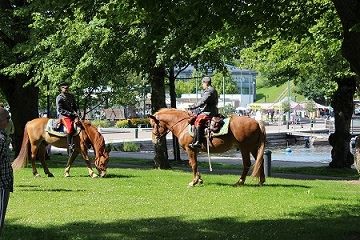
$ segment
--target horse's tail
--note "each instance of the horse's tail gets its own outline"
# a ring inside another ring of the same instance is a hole
[[[265,171],[263,170],[264,164],[264,152],[265,148],[266,136],[265,126],[263,122],[262,121],[258,121],[258,122],[260,129],[260,135],[258,139],[258,148],[257,155],[254,167],[252,174],[253,177],[260,177],[261,171]]]
[[[29,138],[27,130],[27,126],[25,126],[24,131],[23,139],[20,151],[16,159],[13,161],[12,166],[14,170],[22,168],[26,166],[29,158]]]

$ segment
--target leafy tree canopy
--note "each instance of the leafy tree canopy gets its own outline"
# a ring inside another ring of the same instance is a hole
[[[324,96],[330,97],[336,88],[335,79],[350,75],[349,65],[341,55],[341,26],[331,1],[323,1],[321,6],[314,4],[314,8],[317,8],[320,14],[316,20],[308,22],[308,29],[299,35],[291,38],[278,32],[273,35],[260,38],[249,47],[241,51],[241,56],[242,64],[248,67],[255,69],[261,73],[261,77],[265,78],[266,85],[280,85],[289,80],[293,80],[297,87],[297,91],[310,99],[324,102]],[[292,18],[296,21],[296,16]],[[298,21],[302,20],[299,17]]]

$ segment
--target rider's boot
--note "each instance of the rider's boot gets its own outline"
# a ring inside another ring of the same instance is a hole
[[[74,150],[75,146],[73,142],[73,134],[68,134],[67,137],[67,141],[68,145],[67,150],[68,156],[71,156]]]
[[[203,131],[202,127],[199,126],[195,128],[194,134],[193,143],[192,143],[188,145],[192,148],[200,148],[202,147],[202,143]]]

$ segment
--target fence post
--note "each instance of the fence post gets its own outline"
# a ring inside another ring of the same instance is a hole
[[[138,137],[138,133],[139,129],[137,128],[135,128],[135,136],[136,140]]]
[[[266,150],[264,153],[264,171],[265,177],[270,177],[271,175],[271,153],[273,153],[269,150]]]

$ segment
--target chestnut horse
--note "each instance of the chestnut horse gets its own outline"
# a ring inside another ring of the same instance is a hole
[[[62,137],[51,134],[44,130],[49,120],[48,118],[37,118],[28,122],[25,126],[23,139],[21,149],[17,157],[14,161],[12,165],[15,170],[26,166],[29,158],[31,158],[33,174],[36,177],[40,176],[37,171],[35,164],[36,157],[39,157],[45,173],[50,177],[54,176],[49,170],[45,161],[46,146],[49,144],[59,148],[67,148],[67,141],[66,136]],[[106,175],[107,165],[109,158],[109,154],[105,147],[105,142],[103,137],[97,130],[95,126],[91,125],[89,121],[79,121],[81,129],[80,134],[74,137],[75,148],[72,154],[69,158],[64,173],[65,177],[70,177],[70,169],[73,162],[79,153],[81,153],[87,166],[89,175],[93,178],[99,176],[93,171],[88,155],[88,147],[92,146],[95,153],[95,157],[94,164],[100,176],[103,177]],[[31,153],[29,155],[29,148]]]
[[[236,182],[235,186],[243,185],[251,165],[250,154],[256,159],[252,175],[253,176],[259,178],[259,184],[262,185],[265,181],[264,168],[263,170],[264,161],[263,157],[264,153],[266,137],[265,128],[262,122],[259,122],[251,118],[243,116],[234,116],[231,117],[227,134],[214,137],[210,139],[209,149],[211,153],[221,153],[234,148],[240,149],[243,161],[243,171],[240,179]],[[153,139],[158,141],[162,137],[166,135],[170,131],[178,138],[179,144],[185,151],[187,153],[189,160],[189,165],[191,166],[193,174],[193,178],[189,185],[192,186],[202,182],[201,176],[198,169],[197,157],[199,150],[191,148],[189,145],[193,139],[188,130],[189,120],[194,116],[185,110],[163,108],[154,114],[149,116],[150,123],[152,127],[152,131]],[[207,151],[207,145],[206,143],[202,145],[201,151]]]

